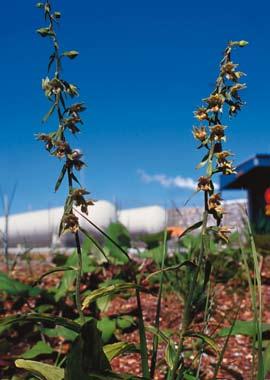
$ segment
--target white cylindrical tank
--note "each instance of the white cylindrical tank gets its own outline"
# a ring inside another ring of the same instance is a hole
[[[60,222],[64,210],[63,207],[30,212],[20,214],[10,215],[9,220],[9,245],[12,247],[22,244],[28,247],[47,247],[51,246],[53,238],[57,235]],[[106,229],[111,223],[117,221],[117,213],[114,205],[107,201],[97,201],[94,205],[89,207],[89,213],[88,218],[102,229]],[[83,218],[78,214],[81,226],[88,231],[97,236],[98,232]],[[61,239],[62,242],[69,245],[74,239],[71,235],[65,234]],[[5,221],[3,217],[0,217],[0,231],[4,231]]]
[[[134,236],[142,234],[150,234],[159,232],[163,230],[166,226],[166,210],[159,206],[150,206],[148,207],[136,208],[124,210],[118,212],[118,220],[129,230],[130,234]]]

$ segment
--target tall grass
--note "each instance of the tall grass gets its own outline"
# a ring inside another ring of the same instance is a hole
[[[264,380],[266,374],[264,368],[263,352],[262,325],[262,294],[261,277],[259,265],[258,255],[252,231],[250,223],[247,214],[246,223],[248,233],[248,237],[252,255],[251,260],[248,256],[245,249],[240,241],[241,251],[248,282],[252,305],[253,315],[253,323],[254,329],[252,347],[253,356],[252,365],[252,378],[259,380]],[[253,276],[250,276],[252,272]]]

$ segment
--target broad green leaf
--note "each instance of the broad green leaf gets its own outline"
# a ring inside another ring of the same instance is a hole
[[[76,271],[66,271],[61,279],[59,286],[55,294],[55,299],[57,302],[69,292],[74,290],[74,282],[76,278]],[[82,250],[82,257],[83,269],[83,273],[87,273],[92,272],[95,268],[92,267],[90,257],[90,253],[93,246],[92,242],[87,238],[83,241]],[[76,249],[68,258],[65,264],[68,267],[77,267],[78,263],[78,257]]]
[[[65,380],[72,380],[76,379],[85,380],[93,379],[90,374],[94,372],[106,371],[111,369],[109,362],[103,351],[101,336],[101,334],[97,327],[96,320],[92,319],[83,325],[80,334],[72,344],[70,352],[67,357],[65,372]]]
[[[98,328],[101,332],[102,334],[102,340],[105,344],[106,343],[111,339],[115,332],[116,328],[116,321],[115,319],[111,319],[107,317],[103,317],[97,324]]]
[[[38,341],[34,346],[19,356],[24,359],[32,359],[42,354],[51,354],[53,351],[52,347],[48,344],[42,341]]]
[[[91,292],[91,294],[87,296],[84,300],[82,305],[82,309],[84,309],[88,307],[91,303],[95,301],[99,298],[110,295],[113,295],[127,290],[134,289],[142,289],[140,290],[144,289],[138,285],[131,283],[122,283],[120,284],[111,285],[109,286],[100,288],[95,290]]]
[[[64,378],[64,370],[61,368],[56,367],[48,364],[42,363],[35,361],[20,359],[19,359],[15,361],[15,363],[16,367],[21,368],[26,370],[37,377],[42,380],[63,380]]]
[[[128,352],[133,352],[137,350],[135,345],[131,343],[123,342],[118,342],[116,343],[111,344],[103,346],[103,350],[109,361],[110,361],[114,358]]]
[[[117,317],[116,322],[118,328],[123,330],[127,329],[133,325],[135,325],[135,322],[133,317],[131,316],[124,316],[122,317]]]
[[[111,297],[110,296],[107,296],[97,299],[97,303],[96,301],[97,307],[98,307],[100,311],[105,312],[107,311],[110,305],[111,301]]]
[[[16,296],[30,296],[30,297],[39,295],[42,291],[40,288],[30,286],[13,279],[10,278],[7,274],[0,272],[0,293],[3,292],[9,295]]]
[[[240,320],[236,321],[230,335],[239,335],[254,336],[255,333],[256,335],[256,326],[253,321],[243,321]],[[230,331],[230,327],[221,329],[218,334],[220,337],[224,337],[228,335]],[[270,331],[270,324],[266,323],[262,323],[262,332]]]
[[[118,247],[119,245],[120,246],[126,251],[131,245],[131,240],[130,235],[127,229],[120,223],[111,223],[108,228],[106,232],[109,236],[110,236],[111,240],[106,240],[105,243],[104,248],[109,252],[109,256],[111,260],[117,264],[124,264],[128,262],[128,257],[123,254],[122,251],[120,251]],[[117,243],[118,246],[114,244]]]
[[[78,335],[79,334],[65,327],[61,326],[60,327],[52,328],[42,328],[41,330],[43,334],[49,337],[62,337],[66,340],[68,341],[72,341],[75,340]]]
[[[184,376],[184,380],[197,380],[197,377],[187,373],[185,373]]]

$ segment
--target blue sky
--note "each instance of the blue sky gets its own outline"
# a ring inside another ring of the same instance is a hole
[[[141,180],[138,170],[142,170],[149,175],[162,174],[171,178],[179,176],[195,179],[201,174],[194,169],[201,154],[196,151],[191,129],[195,122],[192,112],[212,90],[224,46],[228,40],[246,39],[251,43],[248,47],[237,52],[234,59],[248,75],[246,79],[248,88],[243,94],[247,104],[243,112],[229,122],[227,147],[236,153],[236,162],[240,162],[256,152],[270,152],[269,111],[269,62],[270,56],[269,5],[267,1],[248,2],[241,0],[237,2],[158,0],[136,0],[62,1],[54,0],[55,7],[63,13],[59,35],[64,50],[80,50],[80,55],[75,61],[67,61],[64,70],[65,78],[79,86],[82,100],[89,108],[83,115],[85,123],[82,132],[75,141],[75,147],[81,147],[89,167],[81,175],[82,182],[91,191],[94,198],[115,201],[123,208],[157,203],[168,206],[172,200],[181,206],[192,191],[175,187],[163,187],[156,182],[146,183]],[[2,156],[0,185],[3,192],[9,193],[16,182],[17,190],[12,211],[18,212],[55,206],[63,203],[66,187],[54,195],[53,189],[61,164],[54,158],[48,156],[42,145],[33,138],[35,133],[54,129],[52,122],[42,126],[41,120],[49,106],[41,90],[41,78],[46,76],[47,58],[50,52],[48,42],[35,34],[35,29],[45,25],[40,11],[35,8],[35,2],[14,0],[2,3],[2,19],[0,27],[1,57],[1,134],[0,147]],[[227,197],[240,195],[223,193]]]

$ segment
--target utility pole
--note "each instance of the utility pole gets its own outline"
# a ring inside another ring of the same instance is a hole
[[[4,257],[6,265],[7,272],[9,272],[9,217],[11,208],[16,191],[16,185],[14,185],[11,195],[10,199],[7,194],[4,194],[1,190],[1,195],[3,208],[4,216],[4,226],[3,239],[2,237],[3,243]]]

